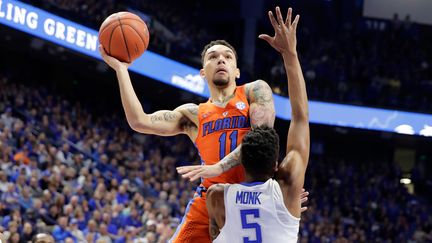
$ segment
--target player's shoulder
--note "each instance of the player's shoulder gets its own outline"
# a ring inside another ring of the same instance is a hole
[[[184,113],[186,112],[186,115],[195,115],[195,117],[198,113],[199,106],[197,104],[191,103],[186,103],[188,104],[184,104],[176,108],[175,110],[179,112]]]
[[[181,105],[176,108],[176,110],[191,109],[197,109],[199,106],[197,104],[191,103],[187,103],[182,105]]]
[[[224,193],[225,187],[226,187],[230,184],[213,184],[207,189],[206,198],[207,196],[207,201],[212,205],[223,203],[224,197]]]
[[[271,89],[269,85],[265,80],[259,79],[252,82],[244,84],[245,89],[245,93],[248,99],[250,99],[254,97],[257,92],[261,92],[270,91],[271,93]]]
[[[210,186],[207,190],[207,196],[213,197],[221,195],[225,194],[224,193],[225,188],[231,184],[223,183],[217,183],[219,184],[214,184]]]
[[[217,192],[215,193],[224,192],[225,187],[229,186],[229,184],[227,183],[217,183],[219,184],[214,184],[210,186],[207,190],[207,193],[212,192]]]
[[[268,83],[266,81],[261,79],[257,79],[257,80],[244,84],[245,89],[246,91],[250,91],[250,89],[258,85],[258,86],[263,85]]]

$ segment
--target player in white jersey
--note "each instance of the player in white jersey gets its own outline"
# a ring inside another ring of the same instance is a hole
[[[291,107],[291,121],[288,133],[287,144],[287,154],[279,166],[277,162],[279,151],[279,139],[275,129],[268,127],[259,127],[252,130],[244,137],[240,153],[240,158],[246,172],[245,183],[241,184],[220,184],[214,185],[208,189],[206,202],[210,220],[210,234],[213,242],[247,243],[286,243],[297,242],[301,209],[300,198],[309,157],[309,147],[310,143],[307,94],[301,68],[296,51],[296,29],[299,19],[298,14],[291,23],[292,10],[288,9],[288,15],[284,23],[280,8],[276,8],[277,21],[270,11],[269,16],[276,33],[274,37],[263,35],[259,36],[282,54],[288,79],[288,89]]]

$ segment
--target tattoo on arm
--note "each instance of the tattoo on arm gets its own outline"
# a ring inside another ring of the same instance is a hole
[[[245,93],[248,100],[249,103],[250,101],[250,97],[251,99],[250,94],[250,89],[252,85],[253,87],[253,84],[251,83],[247,84],[245,86]]]
[[[239,159],[241,143],[236,149],[222,159],[219,163],[221,167],[223,172],[227,171],[232,168],[240,164],[240,159]]]
[[[194,105],[191,105],[187,107],[187,110],[193,115],[198,115],[198,106]]]
[[[211,239],[212,239],[212,241],[217,238],[218,234],[219,236],[220,231],[215,219],[213,218],[211,219],[210,220],[209,231]]]
[[[271,90],[269,86],[263,81],[258,81],[251,84],[249,88],[246,91],[251,100],[255,105],[251,107],[250,113],[251,121],[251,127],[256,127],[265,124],[269,126],[273,126],[275,118],[275,114],[273,100],[273,95]]]
[[[164,119],[165,121],[170,122],[177,119],[177,115],[173,112],[165,112],[164,114],[163,112]]]
[[[152,123],[155,123],[163,121],[163,116],[159,115],[151,115],[151,116],[150,118]]]
[[[261,104],[265,104],[272,101],[273,100],[271,90],[270,91],[263,82],[260,81],[256,83],[252,89],[253,95],[256,103]]]
[[[266,108],[261,106],[259,106],[257,107],[251,111],[250,118],[251,116],[251,125],[252,127],[256,127],[263,123],[261,122],[265,120],[266,120],[267,115],[266,112]]]
[[[178,117],[174,112],[168,111],[166,112],[161,113],[163,114],[155,114],[151,115],[150,119],[152,123],[156,123],[165,121],[166,122],[171,122],[175,121]]]

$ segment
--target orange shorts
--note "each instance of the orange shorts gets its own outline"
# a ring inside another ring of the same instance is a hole
[[[189,203],[186,209],[185,215],[173,236],[169,242],[176,243],[187,243],[191,242],[196,243],[211,243],[209,232],[209,218],[206,206],[205,192],[201,193],[195,193],[194,197]]]

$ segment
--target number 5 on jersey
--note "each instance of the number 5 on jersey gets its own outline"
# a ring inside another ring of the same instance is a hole
[[[252,240],[251,241],[249,237],[243,237],[243,242],[246,243],[262,243],[262,237],[261,226],[257,223],[249,223],[247,220],[247,215],[252,215],[253,218],[259,218],[260,214],[259,209],[242,209],[244,210],[240,210],[241,220],[243,229],[253,229],[255,230],[256,240]]]

